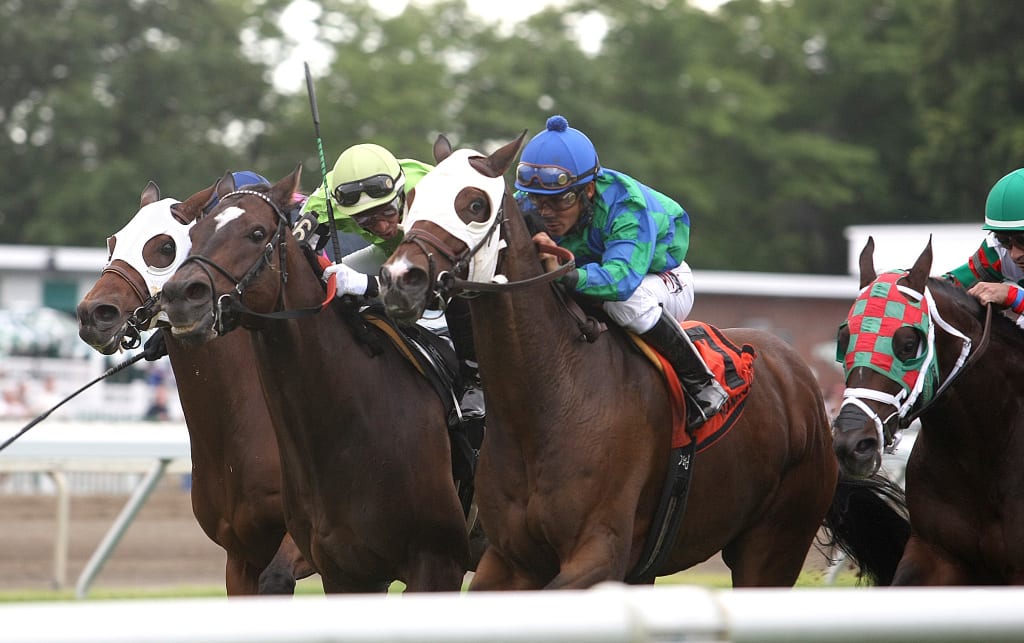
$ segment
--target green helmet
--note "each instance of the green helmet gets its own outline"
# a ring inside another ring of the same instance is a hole
[[[1014,230],[1012,231],[1024,230],[1024,168],[1014,171],[1001,178],[993,187],[989,193],[986,203],[985,212],[985,223],[982,227],[986,230],[995,231]]]
[[[328,188],[336,203],[341,214],[351,216],[390,202],[404,193],[405,177],[398,160],[385,148],[375,144],[366,143],[352,146],[347,149],[339,156],[333,169],[327,178]]]

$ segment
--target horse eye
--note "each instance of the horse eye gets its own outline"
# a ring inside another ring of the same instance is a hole
[[[261,242],[266,239],[267,235],[266,231],[262,228],[256,228],[250,232],[249,238],[256,242]]]
[[[171,240],[161,245],[159,252],[163,255],[167,257],[173,258],[176,254],[176,243],[172,240]]]
[[[893,338],[893,352],[895,357],[902,361],[913,359],[918,356],[918,350],[921,340],[920,333],[915,329],[911,329],[907,327],[896,332]]]

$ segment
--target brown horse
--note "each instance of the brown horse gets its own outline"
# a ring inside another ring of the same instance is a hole
[[[522,145],[523,135],[487,157],[468,150],[453,151],[443,136],[434,145],[438,166],[415,187],[404,241],[381,270],[387,311],[400,320],[412,320],[441,294],[452,276],[473,280],[464,291],[479,290],[470,301],[475,342],[488,403],[488,426],[476,480],[480,520],[490,541],[471,584],[472,589],[584,588],[606,580],[624,580],[641,561],[669,467],[673,412],[664,379],[621,331],[605,332],[590,343],[581,340],[581,328],[547,277],[522,216],[502,177]],[[667,557],[642,582],[688,568],[721,551],[736,586],[790,586],[796,581],[814,537],[837,495],[837,470],[824,403],[814,376],[791,347],[770,334],[749,329],[728,330],[730,340],[757,348],[756,375],[742,416],[722,438],[696,455],[685,519]],[[877,570],[864,568],[865,556],[852,553],[866,571],[886,581],[903,547],[898,533]],[[896,515],[885,501],[871,493],[886,515]]]
[[[268,401],[281,455],[287,525],[301,551],[321,574],[326,592],[364,592],[384,590],[393,580],[402,580],[410,591],[459,590],[470,561],[466,524],[453,480],[446,417],[441,399],[394,344],[363,324],[354,307],[337,300],[325,308],[324,284],[294,237],[284,212],[299,182],[299,169],[271,187],[236,190],[227,185],[218,186],[219,204],[191,230],[192,254],[165,285],[161,299],[176,338],[199,343],[231,329],[236,321],[253,328],[251,335],[258,359],[252,370],[238,373],[238,379],[259,378]],[[229,319],[225,310],[241,311]],[[357,332],[370,336],[366,343]]]
[[[286,532],[281,498],[280,463],[270,415],[257,382],[237,375],[254,369],[255,356],[249,341],[240,333],[195,348],[168,336],[165,342],[190,437],[192,466],[192,507],[202,530],[227,552],[226,587],[228,595],[293,592],[296,579],[313,573]],[[141,208],[126,226],[107,241],[112,260],[77,307],[81,338],[100,353],[112,354],[124,343],[139,341],[140,325],[148,328],[148,319],[140,323],[135,314],[149,309],[163,282],[184,259],[189,249],[188,229],[203,205],[211,198],[213,187],[200,191],[184,202],[160,196],[159,188],[151,181],[141,193]],[[261,586],[260,574],[269,569]]]
[[[854,475],[866,476],[877,470],[883,449],[894,447],[899,428],[919,416],[921,425],[906,468],[906,494],[913,531],[893,581],[899,585],[1024,585],[1024,434],[1024,419],[1019,411],[1024,381],[1024,333],[1009,320],[982,307],[972,296],[944,279],[929,277],[933,257],[930,241],[910,270],[877,274],[873,264],[874,241],[870,238],[860,256],[861,292],[837,338],[846,371],[845,401],[834,422],[835,448],[843,469]]]

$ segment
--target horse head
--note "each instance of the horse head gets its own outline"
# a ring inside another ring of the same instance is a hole
[[[108,239],[108,262],[98,280],[78,305],[79,334],[82,340],[103,354],[113,354],[119,347],[134,348],[140,341],[140,331],[151,328],[158,322],[155,314],[156,298],[166,281],[183,262],[191,247],[188,232],[203,207],[211,200],[215,184],[196,193],[183,202],[170,198],[161,198],[159,187],[151,180],[142,191],[139,210],[126,225]]]
[[[426,308],[445,295],[445,281],[452,276],[481,281],[494,279],[501,242],[498,232],[507,195],[507,188],[503,175],[513,162],[525,138],[525,130],[519,137],[487,156],[470,149],[453,150],[445,136],[439,136],[434,145],[436,167],[419,181],[410,196],[410,208],[404,223],[405,235],[401,244],[381,269],[382,294],[388,314],[400,322],[410,323],[421,317]]]
[[[299,185],[301,167],[297,167],[291,174],[271,186],[255,185],[237,191],[229,172],[216,185],[217,204],[193,226],[190,235],[192,245],[191,252],[174,274],[164,285],[161,303],[175,337],[190,343],[201,343],[235,328],[239,311],[266,312],[281,304],[287,271],[286,257],[289,246],[296,251],[287,214]]]
[[[931,240],[909,271],[895,271],[877,274],[873,264],[874,241],[870,237],[860,256],[860,292],[837,336],[837,360],[843,363],[846,376],[846,387],[840,411],[833,423],[834,449],[844,471],[850,476],[864,478],[872,475],[880,468],[883,451],[892,452],[898,443],[904,420],[915,405],[932,396],[937,377],[933,317],[937,312],[927,287],[932,261]]]

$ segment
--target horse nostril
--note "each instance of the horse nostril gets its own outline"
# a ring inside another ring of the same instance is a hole
[[[859,455],[867,453],[873,453],[877,451],[877,439],[873,438],[865,438],[858,441],[855,446],[854,452]]]
[[[187,300],[206,300],[210,298],[210,291],[206,283],[198,281],[189,284],[184,291],[184,295]]]
[[[100,305],[95,308],[92,314],[94,320],[99,323],[104,324],[110,324],[116,322],[121,316],[121,312],[116,306],[110,305]]]

